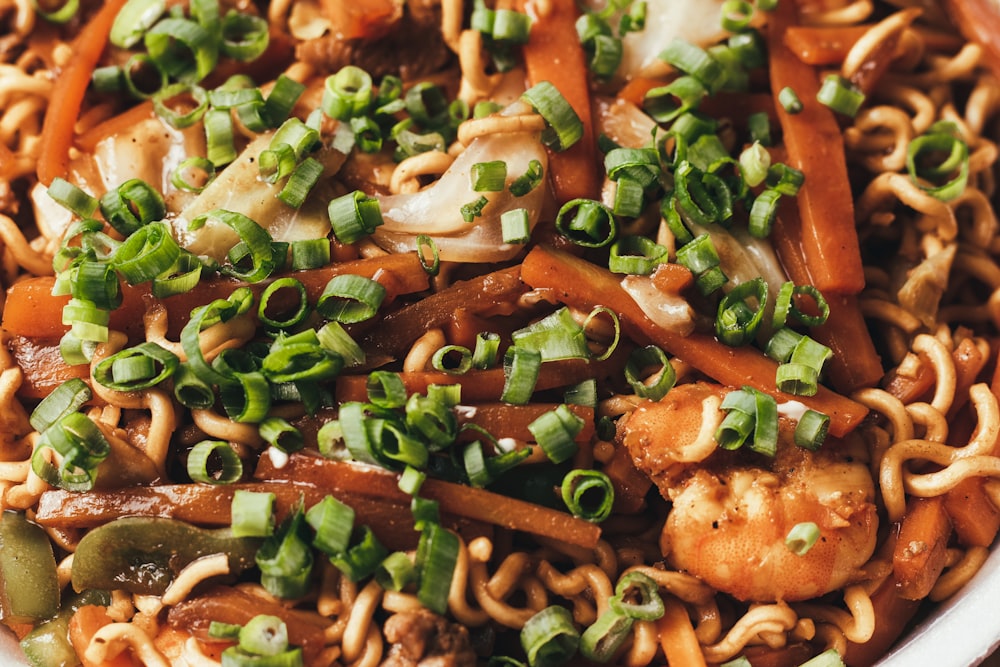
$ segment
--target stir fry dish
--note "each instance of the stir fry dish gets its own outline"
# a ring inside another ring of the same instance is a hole
[[[978,573],[1000,531],[1000,239],[997,226],[1000,124],[1000,10],[988,0],[359,0],[66,0],[0,0],[0,619],[23,664],[40,667],[724,665],[728,667],[873,665]]]

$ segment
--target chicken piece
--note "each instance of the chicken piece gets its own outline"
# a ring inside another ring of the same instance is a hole
[[[467,629],[459,624],[449,622],[443,617],[425,609],[416,611],[396,613],[387,620],[384,626],[385,639],[392,644],[381,667],[475,667],[476,656],[472,648]]]

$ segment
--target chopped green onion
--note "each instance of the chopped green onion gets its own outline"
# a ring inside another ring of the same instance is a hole
[[[748,228],[750,235],[756,238],[765,238],[769,236],[776,218],[781,197],[781,193],[777,190],[768,188],[761,192],[754,200],[749,217]]]
[[[309,193],[318,181],[323,171],[323,165],[313,157],[307,156],[294,170],[283,188],[277,195],[278,199],[287,205],[293,208],[301,207]]]
[[[384,590],[400,591],[417,580],[417,571],[409,556],[405,552],[397,551],[390,554],[383,560],[374,574],[375,579]]]
[[[217,51],[213,37],[206,29],[195,22],[184,18],[168,17],[159,21],[143,34],[144,43],[147,51],[160,69],[170,76],[186,83],[198,82],[210,73],[214,68],[218,58]]]
[[[370,75],[359,67],[348,65],[339,70],[336,74],[326,77],[322,102],[322,109],[327,116],[340,120],[346,120],[352,117],[363,115],[367,110],[372,100],[372,80]]]
[[[364,363],[366,356],[364,351],[343,327],[339,322],[331,321],[326,324],[316,332],[320,344],[325,348],[341,356],[346,367],[356,366]]]
[[[500,341],[500,335],[490,332],[479,332],[477,334],[475,347],[472,354],[471,364],[473,368],[480,369],[488,369],[495,365],[497,360]]]
[[[813,522],[803,522],[797,524],[790,530],[785,539],[785,544],[788,549],[798,556],[804,556],[822,535],[817,524]]]
[[[255,616],[240,629],[238,637],[239,648],[243,651],[254,656],[275,657],[285,653],[289,645],[287,626],[280,617],[261,614]]]
[[[725,30],[731,32],[741,32],[749,27],[754,12],[754,8],[752,4],[746,0],[727,0],[722,4],[721,15],[721,27]]]
[[[680,212],[688,219],[702,225],[726,222],[733,215],[732,194],[725,182],[716,174],[704,172],[689,161],[685,160],[680,163],[675,171],[675,194]]]
[[[798,446],[811,451],[817,451],[823,443],[829,430],[830,416],[814,410],[806,410],[800,418],[794,433],[794,442]]]
[[[276,266],[270,234],[261,226],[244,214],[222,209],[216,209],[193,219],[189,229],[197,229],[210,220],[221,222],[232,228],[250,251],[251,265],[246,271],[233,266],[224,268],[224,272],[247,282],[253,283],[262,281],[272,273]]]
[[[328,206],[328,214],[334,234],[338,241],[345,244],[351,244],[370,234],[383,223],[380,207],[377,199],[366,196],[362,191],[358,190],[331,200]]]
[[[299,507],[281,526],[275,533],[266,539],[256,553],[255,560],[261,572],[261,584],[271,594],[279,598],[292,599],[302,597],[308,590],[313,558],[309,544],[302,538],[304,515]]]
[[[767,310],[768,294],[767,283],[760,277],[744,282],[733,288],[719,303],[715,325],[716,334],[720,341],[727,345],[734,347],[746,344],[753,340]],[[752,299],[756,302],[755,306],[748,301]]]
[[[500,217],[502,238],[504,243],[511,244],[525,244],[530,240],[531,228],[529,213],[527,209],[522,208],[518,208],[503,212]]]
[[[696,45],[675,37],[658,56],[659,59],[671,65],[682,72],[690,75],[696,79],[710,92],[716,92],[725,84],[725,71],[721,64],[713,58],[708,52]]]
[[[412,86],[405,92],[404,99],[407,112],[416,123],[424,127],[435,128],[441,128],[448,125],[449,117],[449,102],[443,89],[434,83],[425,81]]]
[[[110,445],[101,431],[91,419],[79,412],[70,412],[48,428],[42,433],[31,459],[32,470],[45,481],[53,485],[70,491],[79,492],[88,491],[93,488],[98,472],[98,467],[107,457],[110,452]],[[45,447],[56,451],[62,458],[58,468],[47,462],[43,456]]]
[[[568,201],[561,207],[556,217],[555,225],[559,232],[574,243],[581,246],[595,248],[605,246],[612,242],[617,232],[616,224],[613,212],[607,207],[599,202],[587,199],[576,199]]]
[[[369,576],[375,572],[380,564],[388,555],[388,550],[381,544],[368,526],[360,526],[361,539],[347,550],[331,556],[330,561],[336,567],[351,581],[356,582]]]
[[[533,158],[529,163],[528,167],[525,173],[515,179],[509,186],[509,190],[514,196],[519,197],[526,195],[537,187],[541,183],[544,171],[541,162]]]
[[[269,27],[266,19],[252,14],[230,10],[222,20],[219,48],[221,54],[240,61],[247,61],[254,60],[266,51],[269,41]]]
[[[66,0],[66,2],[53,11],[46,11],[37,0],[32,0],[31,7],[41,16],[46,20],[52,23],[61,24],[67,23],[79,13],[79,0]]]
[[[204,117],[208,109],[208,101],[207,92],[199,86],[182,83],[175,83],[162,88],[152,96],[153,107],[157,116],[176,129],[182,129],[193,125]]]
[[[415,564],[419,579],[417,597],[424,606],[438,614],[444,614],[448,606],[448,596],[451,589],[451,583],[460,547],[458,537],[438,524],[431,523],[424,526],[417,548]]]
[[[848,80],[836,74],[832,74],[825,77],[816,96],[817,100],[834,111],[851,117],[855,116],[865,100],[865,94]]]
[[[787,113],[792,114],[799,114],[803,109],[803,104],[794,90],[790,87],[786,86],[779,93],[778,98],[778,102]]]
[[[961,195],[965,191],[969,173],[969,145],[960,138],[957,127],[952,123],[943,121],[934,124],[926,133],[911,140],[907,148],[906,164],[908,173],[912,181],[920,188],[932,196],[943,201],[950,201]]]
[[[497,192],[503,190],[505,186],[507,174],[507,167],[506,162],[499,160],[477,163],[472,165],[470,176],[472,189],[477,192]]]
[[[526,404],[530,399],[534,389],[542,359],[541,353],[534,349],[525,348],[514,345],[507,349],[504,359],[504,367],[505,381],[501,396],[502,401],[518,405]]]
[[[174,396],[181,405],[191,409],[205,409],[211,407],[215,402],[215,396],[211,386],[203,380],[186,364],[180,364],[173,377],[173,386]]]
[[[839,652],[834,647],[826,650],[802,664],[800,667],[845,667],[845,663]]]
[[[583,128],[582,121],[570,105],[554,85],[547,81],[542,81],[530,88],[522,94],[522,98],[530,104],[545,120],[548,126],[547,130],[543,132],[542,139],[546,145],[558,151],[566,150],[577,142],[583,136]]]
[[[55,177],[46,191],[51,198],[68,210],[83,218],[89,218],[97,209],[100,201],[61,177]]]
[[[29,418],[30,425],[39,433],[43,433],[52,425],[60,421],[67,415],[75,412],[92,397],[90,388],[81,378],[72,378],[59,385],[35,407]]]
[[[668,261],[668,252],[667,248],[646,237],[637,235],[623,236],[613,243],[610,249],[608,269],[615,273],[638,275],[648,275],[653,272],[658,265]]]
[[[773,145],[770,127],[770,119],[766,112],[756,112],[749,115],[747,120],[751,141],[758,142],[763,146],[769,146]]]
[[[202,191],[214,180],[216,172],[215,165],[206,158],[196,156],[183,160],[171,174],[171,184],[181,190],[197,193]]]
[[[573,515],[599,524],[610,516],[613,507],[614,497],[614,489],[610,478],[600,471],[583,469],[573,469],[563,479],[560,489],[563,500],[567,507]]]
[[[354,525],[355,515],[354,509],[332,496],[328,495],[321,501],[309,509],[306,513],[306,522],[316,531],[312,542],[314,546],[327,555],[339,554],[347,550]]]
[[[116,188],[107,192],[100,200],[101,211],[107,221],[124,236],[128,236],[145,224],[163,219],[166,212],[166,207],[162,196],[148,184],[140,179],[129,179]]]
[[[134,285],[149,281],[159,276],[172,268],[180,255],[180,248],[174,240],[166,223],[157,222],[145,225],[129,236],[113,255],[111,263],[127,282]]]
[[[391,371],[372,371],[366,381],[366,388],[368,399],[373,405],[381,408],[392,409],[405,406],[407,401],[407,392],[405,384],[399,374]]]
[[[128,0],[119,11],[115,18],[108,38],[111,43],[121,48],[128,49],[141,40],[146,30],[152,27],[155,23],[166,10],[166,0]]]
[[[632,571],[623,575],[615,585],[615,595],[609,599],[609,606],[617,612],[636,620],[650,621],[658,619],[664,614],[664,604],[659,594],[657,582],[649,576],[639,571]]]
[[[684,75],[677,78],[668,85],[650,89],[646,94],[643,101],[643,109],[655,120],[660,123],[669,123],[679,116],[697,108],[708,93],[706,89],[698,79],[693,76]]]
[[[472,367],[472,353],[467,347],[456,345],[446,345],[436,350],[431,359],[431,365],[435,370],[451,374],[460,375],[469,371]]]
[[[352,274],[340,274],[332,278],[325,287],[316,305],[316,311],[325,318],[347,324],[364,321],[371,318],[377,312],[387,293],[386,288],[375,280]]]
[[[544,667],[552,665],[560,665],[566,662],[577,652],[580,642],[580,634],[575,628],[570,610],[563,606],[553,605],[543,609],[532,616],[521,629],[520,638],[521,645],[527,656],[530,667]]]
[[[199,283],[204,266],[199,258],[186,250],[182,250],[171,267],[153,279],[151,285],[151,293],[158,298],[164,298],[189,291]]]
[[[805,178],[804,174],[800,171],[782,163],[778,163],[769,167],[766,181],[768,186],[783,194],[793,196],[797,195],[799,190],[804,182]]]
[[[778,416],[776,400],[769,394],[759,391],[754,391],[753,395],[755,400],[754,427],[753,439],[749,446],[751,450],[772,457],[776,454],[778,435]]]
[[[588,359],[590,355],[584,330],[573,318],[572,314],[568,308],[564,307],[541,319],[512,333],[512,339],[516,347],[538,351],[543,361],[550,361],[574,358]]]
[[[209,484],[228,484],[236,482],[242,477],[243,470],[242,462],[237,454],[226,441],[205,440],[196,444],[188,454],[187,465],[187,472],[192,481]]]
[[[458,425],[456,416],[450,406],[444,402],[414,393],[409,398],[405,406],[406,423],[409,428],[418,433],[427,441],[429,449],[434,450],[441,449],[448,446],[454,441],[458,431]]]
[[[724,285],[729,280],[719,266],[719,256],[711,237],[707,234],[701,234],[693,240],[677,250],[677,263],[688,268],[694,275],[695,283],[702,294],[707,296]]]
[[[473,222],[476,218],[481,216],[483,210],[489,201],[485,196],[481,196],[475,200],[462,205],[460,209],[460,213],[464,221],[469,223]]]
[[[208,160],[217,167],[231,163],[237,156],[234,141],[234,135],[232,118],[229,110],[209,109],[205,113],[203,119],[206,141],[206,151]]]
[[[127,348],[102,360],[93,370],[93,378],[102,385],[116,391],[140,391],[154,386],[172,375],[179,364],[178,358],[172,353],[153,342],[148,341],[131,348]],[[157,364],[160,368],[159,373],[156,369]]]
[[[290,453],[300,450],[304,445],[304,440],[301,432],[286,420],[278,417],[269,417],[260,422],[259,427],[260,436],[271,446],[285,453]]]
[[[563,404],[556,408],[541,414],[529,424],[527,428],[531,433],[548,458],[555,463],[562,463],[575,455],[578,449],[575,438],[580,432],[584,425],[583,419],[577,416],[567,405]]]
[[[609,608],[592,624],[581,634],[579,652],[584,658],[599,663],[606,663],[610,661],[629,637],[634,623],[634,619]]]
[[[676,373],[662,349],[654,345],[634,349],[629,355],[624,371],[626,380],[635,392],[637,396],[655,401],[660,400],[674,385],[676,381]],[[654,381],[648,384],[643,379],[651,376],[648,371],[652,367],[657,368],[659,372]]]
[[[268,537],[272,535],[275,527],[273,510],[276,497],[274,493],[249,491],[244,489],[235,489],[231,505],[231,529],[234,537]]]

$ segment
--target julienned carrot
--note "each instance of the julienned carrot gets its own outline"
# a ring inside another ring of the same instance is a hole
[[[952,531],[951,520],[944,507],[944,497],[938,496],[927,498],[913,497],[908,501],[905,515],[900,525],[893,555],[893,574],[897,582],[898,594],[905,599],[920,600],[927,596],[945,567],[947,544]]]
[[[919,608],[920,601],[908,600],[899,595],[896,579],[890,575],[871,596],[875,617],[875,627],[873,635],[869,641],[864,643],[848,642],[847,649],[844,659],[845,663],[854,667],[868,667],[880,660],[903,632]]]
[[[400,309],[386,316],[377,330],[367,334],[360,343],[367,349],[373,349],[393,357],[400,357],[406,353],[417,338],[427,330],[447,326],[453,319],[456,311],[460,309],[479,315],[504,314],[510,311],[518,298],[527,290],[518,277],[516,267],[503,269],[467,280],[455,282],[447,288]]]
[[[295,272],[289,275],[304,283],[309,301],[313,304],[333,276],[348,273],[376,279],[386,286],[389,295],[418,292],[428,288],[429,278],[415,252],[329,264],[321,268]],[[69,297],[50,295],[54,277],[34,277],[17,283],[9,289],[3,311],[2,326],[9,333],[35,339],[60,337],[70,328],[62,324],[62,309]],[[218,278],[201,282],[191,291],[162,299],[170,314],[169,336],[176,336],[188,320],[192,309],[216,299],[225,298],[243,283],[227,278]],[[129,335],[141,333],[145,298],[150,298],[148,285],[130,286],[122,283],[123,304],[111,313],[111,328],[124,331]],[[258,296],[268,282],[263,282],[249,286]]]
[[[435,479],[426,479],[421,486],[420,496],[438,501],[442,512],[511,529],[555,538],[564,542],[592,550],[600,539],[601,529],[597,525],[566,513],[485,490]],[[284,467],[275,468],[268,457],[261,457],[256,474],[259,479],[290,480],[307,483],[332,492],[343,492],[351,497],[364,496],[408,504],[411,497],[398,488],[398,475],[377,467],[327,459],[317,456],[294,453]]]
[[[471,370],[464,374],[459,375],[438,371],[419,371],[403,372],[399,374],[409,395],[413,393],[425,394],[430,385],[462,384],[462,402],[476,403],[500,400],[505,378],[502,367],[482,370]],[[568,386],[596,376],[598,366],[581,359],[569,359],[542,363],[534,388],[539,391]],[[336,394],[338,401],[367,401],[367,375],[342,375],[337,379]]]
[[[788,27],[784,35],[784,43],[797,58],[808,65],[821,66],[840,65],[851,48],[870,27],[865,25],[839,26],[796,26]]]
[[[11,336],[8,341],[8,348],[15,362],[22,370],[22,382],[16,393],[20,398],[30,400],[39,400],[47,396],[61,384],[73,378],[90,379],[90,365],[67,366],[64,362],[60,351],[58,338],[44,339],[31,339],[18,336]]]
[[[812,330],[811,334],[819,341],[831,349],[833,356],[827,363],[826,367],[831,383],[838,391],[848,394],[857,389],[876,385],[884,374],[882,364],[855,296],[842,296],[827,292],[826,298],[830,308],[830,316],[825,324]],[[786,200],[780,203],[779,212],[771,237],[772,244],[788,276],[797,284],[814,284],[811,268],[802,252],[800,218],[798,207],[791,201]]]
[[[529,81],[532,85],[546,80],[555,86],[576,112],[583,124],[583,136],[575,145],[565,151],[551,154],[549,161],[550,178],[557,201],[562,202],[577,198],[597,198],[600,191],[600,176],[597,170],[596,138],[594,132],[586,57],[579,41],[575,26],[579,11],[574,0],[549,0],[545,15],[535,15],[536,2],[532,0],[518,0],[521,8],[534,15],[529,41],[522,48]]]
[[[805,181],[796,198],[800,209],[802,251],[813,278],[813,284],[826,295],[856,295],[864,288],[864,275],[854,218],[852,194],[848,177],[841,132],[832,111],[816,100],[819,84],[816,70],[798,59],[785,45],[782,38],[784,31],[796,23],[795,3],[779,3],[768,24],[771,88],[776,97],[786,86],[795,91],[802,104],[802,112],[789,114],[779,103],[776,107],[790,166],[805,172]]]
[[[84,667],[130,667],[134,665],[131,654],[127,651],[121,652],[113,658],[97,663],[86,658],[86,650],[95,634],[103,627],[113,622],[107,611],[106,607],[95,605],[83,605],[70,617],[68,634],[70,641],[74,648]]]
[[[945,4],[948,14],[957,25],[964,36],[971,41],[978,43],[983,49],[985,63],[991,68],[996,76],[1000,76],[1000,15],[997,11],[996,3],[989,0],[946,0]]]
[[[749,385],[775,396],[779,402],[796,401],[830,416],[830,432],[838,438],[853,430],[867,414],[867,408],[822,386],[814,397],[794,396],[777,391],[774,382],[777,363],[751,347],[728,347],[709,335],[696,333],[685,336],[665,329],[647,318],[639,306],[623,289],[614,274],[587,261],[550,248],[536,246],[526,257],[521,266],[521,279],[534,288],[552,290],[557,300],[585,311],[602,304],[618,313],[624,331],[635,340],[655,343],[671,354],[685,361],[722,384],[735,387]]]
[[[308,507],[318,502],[331,493],[354,509],[357,524],[370,526],[380,541],[391,549],[409,549],[415,547],[418,534],[413,531],[413,520],[408,499],[380,497],[376,494],[347,494],[337,490],[285,479],[280,482],[257,482],[215,486],[185,484],[127,488],[111,490],[97,490],[84,494],[55,490],[44,492],[39,501],[39,514],[36,519],[41,525],[65,528],[91,528],[128,516],[171,518],[206,527],[223,527],[231,524],[230,508],[235,490],[275,493],[275,516],[279,522],[302,501]],[[446,511],[442,518],[448,526],[464,534],[483,534],[483,526]]]
[[[48,186],[55,177],[66,177],[69,164],[69,150],[73,140],[76,122],[92,73],[104,50],[114,19],[126,0],[108,0],[83,28],[73,45],[73,57],[56,80],[43,123],[37,166],[37,175],[40,182]]]
[[[700,644],[687,611],[679,601],[669,595],[663,599],[664,607],[664,613],[656,623],[660,643],[668,663],[674,665],[683,665],[691,667],[703,667],[707,664],[702,653]]]
[[[985,478],[973,477],[964,480],[945,494],[944,507],[952,521],[958,541],[963,545],[988,547],[992,545],[1000,528],[1000,512],[984,489]]]
[[[95,125],[76,137],[75,144],[82,150],[86,152],[92,152],[101,141],[106,138],[120,135],[129,136],[136,125],[155,116],[152,101],[146,101],[128,109]]]

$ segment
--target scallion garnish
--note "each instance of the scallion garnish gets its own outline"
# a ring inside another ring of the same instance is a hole
[[[797,524],[790,530],[785,539],[785,544],[788,549],[798,556],[803,556],[811,549],[821,536],[820,530],[817,524],[813,522],[803,522]]]
[[[572,514],[590,521],[598,523],[603,521],[611,514],[614,500],[614,489],[609,477],[600,471],[587,469],[574,469],[564,477],[560,487],[561,494],[564,502]]]
[[[582,121],[570,105],[554,85],[547,81],[542,81],[527,90],[522,96],[545,120],[548,126],[547,130],[543,133],[542,138],[546,145],[558,151],[565,150],[575,144],[583,136],[583,128]]]
[[[834,111],[851,117],[855,116],[865,100],[865,94],[845,78],[835,74],[831,74],[825,77],[816,96],[817,100]]]
[[[520,632],[520,642],[532,667],[540,667],[546,665],[561,665],[571,658],[577,651],[580,643],[580,635],[573,623],[571,611],[564,606],[552,605],[543,609],[527,620]]]

